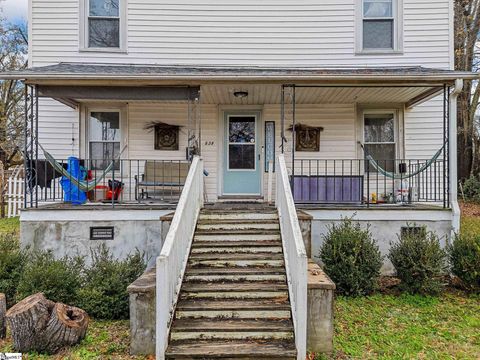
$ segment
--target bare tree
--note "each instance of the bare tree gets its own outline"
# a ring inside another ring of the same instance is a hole
[[[458,171],[459,179],[463,180],[467,178],[475,171],[474,166],[478,168],[478,150],[480,143],[475,122],[475,115],[479,105],[480,95],[480,87],[477,82],[471,81],[465,81],[464,88],[458,99]],[[480,0],[454,0],[455,14],[454,32],[455,42],[455,69],[461,71],[475,71],[478,66],[477,60],[478,56],[476,45],[480,28]]]
[[[19,151],[22,147],[23,142],[24,112],[24,87],[20,80],[0,80],[0,160],[3,164],[5,169],[21,162],[21,152]],[[27,67],[27,54],[28,50],[27,27],[25,23],[21,24],[10,24],[4,18],[0,17],[0,72],[12,71],[22,69]]]

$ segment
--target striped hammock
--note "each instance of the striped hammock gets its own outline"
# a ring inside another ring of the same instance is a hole
[[[441,147],[435,155],[431,159],[427,161],[419,168],[415,172],[408,174],[397,174],[389,172],[382,168],[374,158],[369,154],[364,145],[360,143],[361,146],[365,154],[365,158],[368,160],[372,167],[376,169],[382,175],[391,179],[397,180],[401,180],[408,179],[414,177],[428,169],[432,164],[436,162],[442,153],[445,147],[445,144]]]
[[[107,174],[114,168],[115,161],[119,160],[126,147],[123,148],[123,149],[117,156],[103,171],[101,175],[97,178],[93,180],[87,181],[83,181],[76,178],[71,175],[61,164],[56,161],[52,155],[48,152],[39,144],[39,145],[43,152],[46,159],[52,166],[55,170],[60,173],[66,178],[74,185],[80,190],[86,192],[93,190],[98,184],[102,183]]]

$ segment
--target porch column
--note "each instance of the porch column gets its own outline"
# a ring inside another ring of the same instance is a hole
[[[452,230],[451,234],[452,240],[456,233],[459,233],[460,227],[460,210],[458,202],[458,193],[457,144],[457,100],[458,96],[463,89],[463,79],[456,79],[455,86],[450,98],[450,109],[449,114],[450,118],[449,125],[449,175],[450,181],[449,185],[450,199],[450,204],[452,211]]]

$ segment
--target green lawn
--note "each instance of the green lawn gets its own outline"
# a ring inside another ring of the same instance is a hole
[[[391,295],[377,295],[356,299],[342,297],[336,298],[335,341],[336,354],[331,358],[389,359],[480,359],[480,296],[447,293],[439,298],[408,295],[395,296]]]

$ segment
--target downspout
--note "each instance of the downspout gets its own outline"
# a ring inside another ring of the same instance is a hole
[[[450,182],[449,186],[450,196],[450,204],[452,211],[452,221],[451,240],[453,240],[456,234],[458,234],[460,230],[460,218],[461,214],[458,202],[458,187],[457,141],[457,100],[459,95],[463,89],[463,79],[457,79],[455,82],[455,86],[450,98],[450,109],[449,114],[450,118],[449,125],[449,164],[450,162],[449,170]]]

